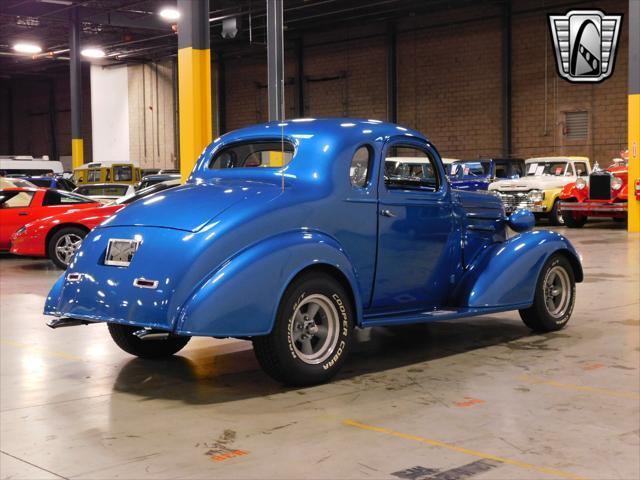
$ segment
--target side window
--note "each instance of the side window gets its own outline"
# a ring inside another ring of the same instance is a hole
[[[363,188],[367,185],[369,178],[369,173],[371,169],[372,156],[372,149],[367,146],[362,146],[356,150],[352,158],[349,173],[352,186],[359,188]]]
[[[277,140],[279,141],[256,142],[244,143],[233,145],[222,150],[213,158],[209,164],[209,169],[248,168],[277,168],[285,166],[291,161],[295,153],[294,146],[286,141]]]
[[[574,164],[576,171],[576,175],[579,176],[586,176],[588,175],[587,171],[588,172],[586,164],[582,162],[579,162]]]
[[[390,189],[394,188],[413,189],[429,191],[436,191],[440,185],[438,174],[434,160],[423,150],[413,146],[394,146],[387,150],[384,165],[384,177],[385,185]]]
[[[88,177],[87,181],[90,182],[99,182],[100,180],[100,169],[93,169],[88,171]]]
[[[33,192],[5,192],[0,195],[0,208],[25,208],[29,206],[33,198],[34,194]]]

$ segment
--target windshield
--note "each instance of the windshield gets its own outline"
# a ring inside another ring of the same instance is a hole
[[[127,192],[128,186],[114,185],[89,185],[85,186],[79,187],[74,192],[86,196],[108,196],[119,197],[125,195]]]
[[[556,176],[564,176],[568,163],[561,161],[554,162],[535,162],[527,164],[527,176],[541,176],[545,175]]]
[[[454,162],[450,167],[449,176],[459,178],[464,176],[479,177],[487,177],[490,173],[490,163],[486,162]]]

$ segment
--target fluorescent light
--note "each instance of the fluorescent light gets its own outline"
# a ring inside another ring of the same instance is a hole
[[[178,10],[174,8],[168,7],[161,10],[160,9],[159,15],[163,18],[167,20],[177,20],[180,18],[180,14]]]
[[[43,50],[42,49],[41,47],[35,44],[25,43],[16,43],[13,47],[13,48],[16,52],[30,54],[34,54],[39,53]]]
[[[94,47],[90,47],[82,50],[81,53],[83,56],[91,58],[101,58],[105,56],[105,52],[102,49]]]

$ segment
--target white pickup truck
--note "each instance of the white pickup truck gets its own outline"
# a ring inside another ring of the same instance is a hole
[[[568,156],[558,156],[554,157],[546,157],[530,158],[526,160],[525,177],[497,181],[489,185],[489,191],[494,191],[501,197],[506,213],[510,213],[519,208],[525,208],[530,210],[538,217],[547,217],[552,225],[560,225],[564,224],[559,207],[559,195],[565,185],[576,181],[578,177],[588,177],[591,171],[590,163],[588,157]]]

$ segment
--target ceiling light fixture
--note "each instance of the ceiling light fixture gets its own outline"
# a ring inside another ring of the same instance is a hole
[[[28,54],[34,54],[39,53],[43,50],[42,49],[41,47],[35,44],[27,43],[16,43],[13,47],[13,48],[16,52]]]
[[[81,52],[82,56],[84,56],[90,58],[101,58],[105,56],[105,52],[102,49],[94,47],[90,47],[83,49]]]
[[[167,20],[171,20],[172,21],[177,20],[180,18],[180,14],[178,10],[174,8],[168,7],[161,10],[160,9],[159,15],[163,18]]]

